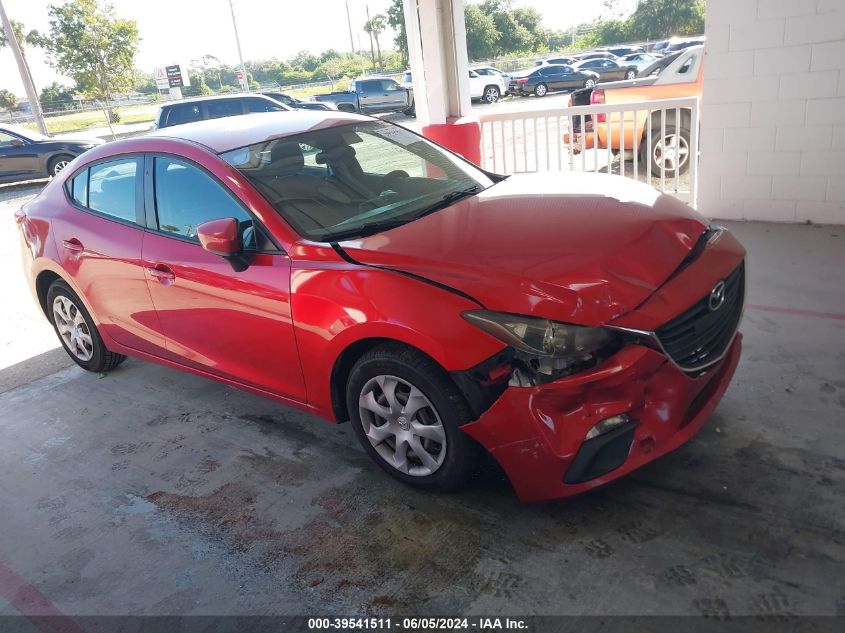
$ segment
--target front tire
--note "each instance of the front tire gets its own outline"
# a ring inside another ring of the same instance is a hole
[[[637,74],[636,70],[630,69],[626,72],[625,76],[627,80],[631,80],[636,78]]]
[[[443,369],[430,358],[415,350],[400,344],[388,343],[374,348],[359,359],[351,371],[346,388],[347,406],[355,433],[367,453],[387,473],[406,484],[425,489],[447,490],[459,487],[467,480],[475,465],[478,448],[472,439],[458,428],[472,417],[465,399]]]
[[[544,97],[548,93],[548,89],[545,83],[540,83],[535,87],[534,92],[535,97]]]
[[[596,83],[595,79],[591,78],[589,78],[585,81],[584,88],[590,89],[595,88],[596,84]]]
[[[484,91],[483,100],[485,103],[492,104],[497,102],[501,98],[501,93],[498,87],[493,85],[485,87]]]
[[[74,362],[87,371],[96,372],[106,372],[118,366],[127,357],[108,351],[90,315],[77,295],[64,281],[56,280],[49,287],[47,295],[47,305],[49,318],[63,347]]]
[[[51,177],[55,177],[76,157],[69,155],[58,155],[49,160],[48,167],[48,175]]]

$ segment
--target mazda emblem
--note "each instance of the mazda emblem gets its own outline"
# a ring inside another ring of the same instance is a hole
[[[708,300],[708,307],[711,312],[719,309],[723,304],[725,300],[726,287],[724,281],[719,281],[713,288],[710,293]]]

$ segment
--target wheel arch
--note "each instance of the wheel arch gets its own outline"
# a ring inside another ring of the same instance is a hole
[[[35,281],[36,295],[40,306],[45,316],[50,320],[47,302],[47,294],[50,286],[57,280],[67,281],[54,271],[49,269],[45,269],[38,274]]]
[[[379,345],[388,344],[403,346],[425,356],[442,369],[448,377],[449,373],[436,358],[419,347],[406,341],[386,336],[362,338],[349,344],[342,350],[333,363],[330,380],[331,399],[332,409],[336,422],[342,423],[349,420],[349,414],[346,399],[346,387],[350,373],[356,362],[366,353]]]

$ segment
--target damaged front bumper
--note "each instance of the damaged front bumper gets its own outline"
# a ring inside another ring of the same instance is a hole
[[[597,368],[534,387],[510,387],[477,419],[460,428],[484,446],[503,468],[522,502],[535,502],[576,495],[610,482],[679,447],[695,435],[709,417],[727,389],[739,361],[742,337],[738,332],[723,359],[700,375],[686,374],[659,351],[643,345],[629,344]],[[610,430],[594,437],[593,427],[608,419],[615,424]]]

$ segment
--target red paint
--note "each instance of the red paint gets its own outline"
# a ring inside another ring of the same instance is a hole
[[[84,633],[83,629],[61,611],[41,592],[24,578],[0,561],[0,595],[39,630],[43,633]]]
[[[459,154],[476,165],[481,166],[481,128],[477,119],[470,117],[448,119],[447,124],[432,124],[421,128],[424,136],[450,150]]]
[[[357,344],[380,339],[399,341],[424,352],[449,372],[471,369],[503,349],[503,343],[461,318],[462,311],[484,308],[595,326],[607,324],[653,330],[698,301],[744,257],[744,250],[728,232],[710,243],[697,260],[669,281],[707,224],[684,204],[629,179],[590,174],[514,176],[473,197],[401,227],[343,245],[347,258],[328,245],[302,239],[248,182],[213,152],[299,131],[302,125],[340,125],[359,116],[288,113],[170,127],[163,133],[113,143],[88,151],[75,167],[119,153],[170,153],[199,164],[219,179],[256,216],[285,252],[253,254],[248,269],[236,273],[229,262],[196,243],[112,221],[71,206],[62,186],[72,172],[62,172],[27,207],[20,224],[25,268],[34,291],[37,275],[49,270],[65,279],[83,299],[111,350],[206,376],[334,420],[331,381],[339,357]],[[463,427],[500,461],[523,499],[536,500],[579,493],[623,474],[685,442],[702,424],[725,390],[739,357],[739,338],[730,355],[701,378],[689,378],[658,352],[637,344],[624,348],[599,367],[532,389],[510,387],[479,419]],[[578,486],[564,486],[562,477],[591,423],[624,412],[639,419],[637,442],[627,462],[610,474]],[[232,227],[224,221],[202,225],[203,240],[228,252]],[[709,388],[700,411],[689,413],[690,403],[701,390]],[[491,381],[507,379],[500,366],[489,374]]]

